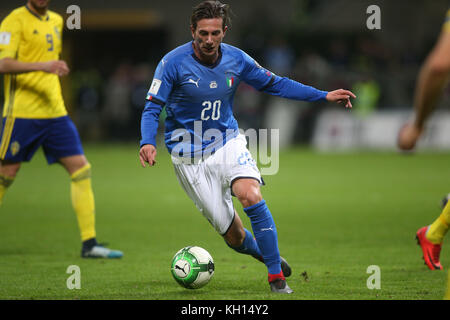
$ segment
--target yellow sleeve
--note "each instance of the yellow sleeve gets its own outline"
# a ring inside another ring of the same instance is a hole
[[[11,16],[6,17],[1,24],[0,29],[0,60],[7,57],[11,58],[15,58],[18,50],[19,44],[21,40],[22,34],[22,25],[19,19],[15,17],[10,15]]]
[[[450,8],[447,12],[445,20],[443,26],[443,31],[446,32],[450,32]]]
[[[63,36],[63,20],[61,17],[60,22],[58,27],[59,29],[60,38],[61,42],[59,55],[60,53],[60,56],[62,52],[62,48],[63,42],[62,40]]]

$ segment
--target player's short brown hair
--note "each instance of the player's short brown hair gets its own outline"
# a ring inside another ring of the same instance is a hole
[[[228,4],[223,4],[219,1],[213,1],[207,0],[209,1],[204,1],[199,4],[193,8],[193,10],[190,21],[192,28],[196,30],[198,21],[203,19],[207,19],[222,18],[223,20],[223,31],[225,28],[225,26],[230,25],[231,21],[230,16],[230,8]]]

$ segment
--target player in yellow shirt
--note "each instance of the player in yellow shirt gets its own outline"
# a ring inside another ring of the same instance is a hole
[[[106,248],[97,243],[95,227],[95,206],[91,183],[91,167],[85,156],[77,130],[67,113],[62,96],[59,76],[67,75],[69,71],[67,64],[59,58],[62,46],[63,18],[56,13],[48,10],[49,0],[28,0],[26,5],[13,10],[0,24],[0,73],[4,74],[4,93],[5,97],[0,147],[0,204],[7,189],[15,179],[23,161],[30,161],[37,149],[42,145],[48,164],[61,163],[71,177],[71,195],[73,207],[76,213],[82,240],[82,257],[120,258],[123,254],[119,251]]]
[[[450,9],[448,9],[442,31],[437,43],[428,57],[421,69],[416,87],[414,101],[414,119],[405,125],[399,132],[398,143],[399,147],[404,150],[409,150],[413,149],[422,132],[427,119],[434,109],[442,93],[448,82],[450,75]],[[433,270],[439,270],[443,269],[440,260],[441,245],[450,225],[450,201],[445,201],[443,205],[443,210],[441,214],[431,225],[420,228],[417,232],[416,237],[422,249],[425,262],[428,267]],[[450,299],[450,277],[446,295],[446,299]]]

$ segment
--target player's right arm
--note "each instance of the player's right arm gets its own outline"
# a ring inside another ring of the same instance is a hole
[[[65,61],[59,60],[50,61],[44,62],[25,62],[19,61],[13,58],[7,57],[0,59],[0,74],[8,73],[10,74],[25,73],[39,71],[56,74],[59,76],[67,75],[70,71]]]
[[[141,136],[139,156],[141,164],[145,169],[147,163],[152,167],[156,162],[155,158],[157,154],[156,147],[156,139],[158,128],[160,114],[172,90],[173,84],[176,77],[176,72],[171,61],[165,60],[167,58],[163,58],[157,68],[146,98],[146,104],[141,116]]]
[[[425,123],[435,108],[448,81],[450,74],[450,21],[448,21],[449,26],[445,25],[437,43],[427,58],[420,71],[416,86],[414,101],[414,119],[403,126],[399,133],[398,142],[399,149],[408,150],[413,149],[423,130]],[[450,20],[450,13],[446,18]]]
[[[150,167],[156,164],[156,159],[157,151],[155,146],[150,144],[146,144],[141,147],[139,154],[139,156],[142,167],[146,168],[146,163],[148,163]]]
[[[57,74],[57,75],[62,76],[68,74],[69,70],[66,63],[62,60],[42,62],[24,62],[16,59],[21,41],[25,41],[22,38],[22,23],[16,15],[11,14],[2,21],[0,28],[0,74],[9,73],[23,73],[40,71]]]

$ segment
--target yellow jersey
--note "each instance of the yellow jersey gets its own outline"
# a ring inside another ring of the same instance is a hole
[[[443,30],[446,32],[450,32],[450,8],[447,12],[445,20],[443,26]]]
[[[7,58],[13,58],[22,62],[44,62],[59,59],[62,47],[62,38],[63,20],[60,15],[48,10],[46,16],[41,16],[31,11],[26,5],[12,11],[2,22],[0,26],[0,59]],[[60,117],[68,114],[63,101],[59,77],[55,74],[37,71],[25,73],[4,75],[4,93],[5,99],[2,117],[43,119]]]

